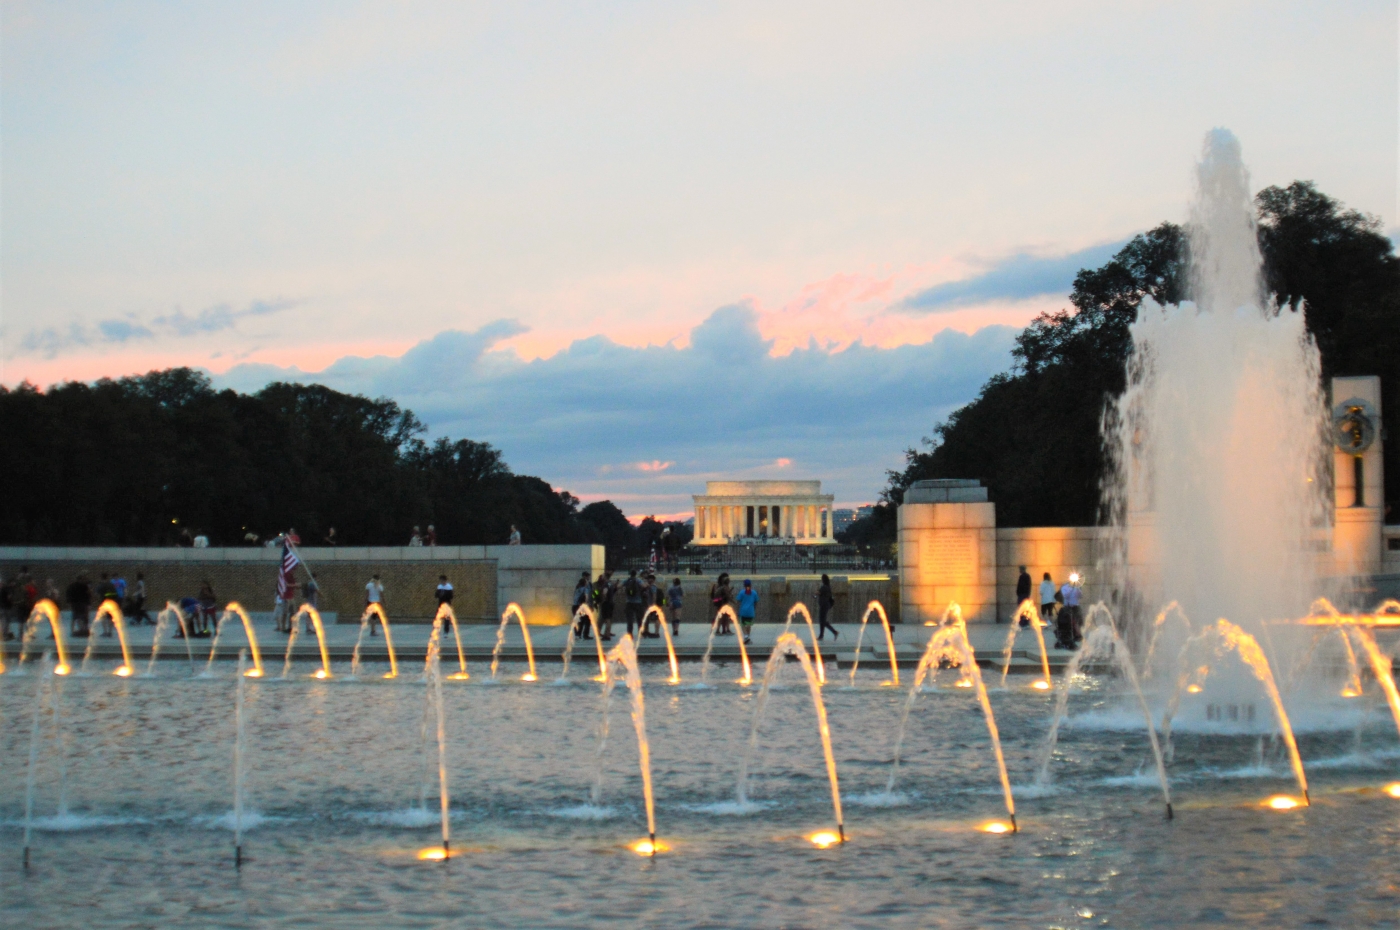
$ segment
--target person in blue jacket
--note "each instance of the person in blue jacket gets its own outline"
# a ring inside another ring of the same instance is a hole
[[[756,614],[756,609],[759,599],[758,593],[753,589],[751,580],[746,579],[743,583],[743,588],[736,597],[737,610],[744,637],[744,644],[751,644],[751,631]]]

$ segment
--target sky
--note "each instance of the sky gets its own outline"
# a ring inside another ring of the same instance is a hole
[[[1015,334],[1039,313],[1063,309],[1076,269],[1099,265],[1136,233],[1186,216],[1192,167],[1208,129],[1223,125],[1240,137],[1256,188],[1301,179],[1397,228],[1397,12],[1392,2],[654,3],[59,2],[0,5],[0,383],[84,381],[186,364],[207,370],[218,385],[253,391],[272,380],[312,381],[400,401],[427,422],[431,435],[493,442],[511,466],[588,500],[611,499],[630,515],[684,515],[708,478],[819,478],[842,506],[873,501],[908,449],[1010,363]]]

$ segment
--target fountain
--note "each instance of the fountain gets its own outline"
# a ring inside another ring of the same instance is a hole
[[[899,675],[897,654],[891,627],[884,606],[877,600],[871,600],[865,609],[855,646],[854,658],[850,673],[850,686],[854,687],[857,672],[862,654],[861,649],[867,625],[872,615],[878,614],[883,627],[890,656],[891,678],[889,685],[898,687],[899,683]]]
[[[241,620],[248,646],[253,659],[253,668],[243,673],[251,677],[263,677],[264,671],[258,643],[251,618],[245,609],[237,602],[230,602],[221,615],[215,629],[204,674],[211,674],[219,645],[226,622],[233,616]],[[153,646],[152,664],[155,660],[155,646]],[[183,616],[180,627],[184,630]],[[161,616],[162,620],[166,612],[162,610]],[[157,629],[157,637],[160,631],[159,625]],[[190,639],[186,636],[187,646]]]
[[[235,863],[236,868],[241,868],[242,856],[242,836],[245,782],[246,774],[244,760],[246,752],[245,699],[245,678],[250,677],[246,670],[247,649],[239,652],[235,707],[234,769],[233,774],[234,804]]]
[[[383,629],[390,667],[390,671],[382,677],[393,680],[398,674],[397,664],[388,617],[380,603],[369,603],[362,615],[359,632],[352,656],[352,677],[359,677],[361,665],[360,657],[362,645],[366,632],[370,627],[371,617],[377,617]]]
[[[885,795],[892,795],[898,774],[902,747],[911,711],[926,678],[932,674],[935,679],[939,668],[945,662],[961,670],[959,685],[975,689],[991,742],[1012,832],[1017,830],[1014,800],[1002,750],[998,729],[988,695],[958,605],[950,604],[941,622],[932,633],[915,672],[914,679],[903,707],[896,735],[890,774],[885,789]]]
[[[1139,683],[1135,665],[1127,645],[1118,634],[1112,616],[1103,604],[1093,606],[1085,620],[1085,632],[1083,642],[1064,671],[1049,732],[1038,768],[1037,784],[1047,785],[1061,723],[1065,719],[1070,689],[1083,667],[1097,661],[1106,661],[1114,664],[1126,680],[1136,698],[1144,718],[1168,819],[1174,819],[1172,799],[1163,756],[1148,704]]]
[[[187,657],[192,671],[194,667],[191,640],[184,616],[177,605],[172,602],[167,602],[166,607],[158,613],[156,628],[153,635],[150,658],[145,676],[149,677],[154,675],[156,664],[160,650],[172,620],[176,621],[187,649]]]
[[[596,807],[601,800],[602,780],[607,742],[610,732],[609,709],[612,692],[618,682],[624,682],[629,690],[631,701],[631,713],[638,744],[639,760],[648,830],[648,838],[632,844],[630,848],[642,855],[654,856],[657,852],[666,851],[667,847],[656,839],[654,800],[649,742],[646,734],[644,694],[635,643],[630,634],[624,634],[622,640],[607,653],[606,660],[609,666],[603,675],[601,690],[601,714],[595,758],[595,776],[590,792],[591,803]],[[621,675],[612,670],[614,665],[622,667]]]
[[[812,618],[805,604],[798,602],[792,606],[788,612],[781,636],[789,633],[795,616],[801,614],[805,620],[809,635],[809,640],[813,655],[813,662],[817,670],[819,682],[825,684],[825,669]]]
[[[1020,621],[1024,619],[1037,637],[1042,666],[1043,678],[1033,683],[1033,687],[1039,690],[1047,690],[1052,686],[1052,682],[1043,630],[1045,626],[1035,605],[1028,599],[1020,604],[1015,614],[1011,617],[1010,629],[1004,645],[1001,687],[1005,688],[1013,653],[1016,637],[1020,629]]]
[[[721,617],[728,617],[739,645],[743,674],[738,683],[746,686],[752,683],[752,673],[749,659],[737,615],[731,605],[726,604],[720,607],[711,625],[706,650],[702,659],[701,684],[708,684],[708,673],[714,641]]]
[[[597,649],[599,666],[599,676],[597,680],[602,681],[607,673],[607,665],[601,636],[599,632],[596,611],[586,603],[580,605],[572,618],[566,640],[565,648],[562,654],[562,669],[557,683],[567,682],[569,669],[577,631],[581,618],[587,616],[592,637]]]
[[[492,652],[491,673],[491,680],[495,681],[501,653],[504,647],[507,625],[512,614],[516,616],[521,629],[528,660],[528,672],[520,677],[522,681],[531,682],[536,681],[537,677],[532,645],[529,630],[524,611],[518,604],[511,601],[503,611],[495,645]]]
[[[55,603],[47,598],[37,602],[25,623],[20,645],[17,666],[22,669],[30,646],[37,632],[39,626],[44,620],[48,621],[58,659],[53,671],[55,675],[63,676],[69,674],[71,667],[69,663],[59,611]]]
[[[25,869],[29,868],[33,817],[34,797],[41,736],[41,715],[43,699],[46,692],[52,695],[51,685],[53,670],[47,650],[43,658],[45,671],[36,687],[33,708],[26,783],[22,862]]]
[[[124,620],[120,606],[113,599],[106,599],[99,605],[92,623],[92,632],[80,668],[80,675],[87,675],[89,663],[94,652],[98,637],[97,630],[104,617],[114,626],[119,642],[124,662],[113,673],[121,678],[132,675],[134,671],[131,661]]]
[[[675,685],[681,682],[677,658],[668,622],[663,610],[657,606],[653,605],[648,607],[642,618],[642,629],[644,630],[650,616],[656,614],[658,625],[664,635],[671,672],[668,683]]]
[[[459,626],[453,610],[450,604],[442,603],[439,607],[434,617],[430,639],[429,651],[440,643],[444,621],[450,621],[455,640],[459,667],[459,671],[447,677],[456,680],[468,680],[470,677],[467,671],[465,652],[462,643]],[[427,671],[425,664],[425,676]]]
[[[806,677],[812,699],[827,771],[837,829],[838,842],[846,842],[838,776],[825,704],[821,694],[822,681],[804,646],[795,634],[784,632],[778,637],[765,668],[762,684],[756,699],[747,748],[742,759],[736,789],[736,799],[741,809],[748,805],[747,784],[750,764],[756,748],[759,728],[773,682],[780,668],[791,658],[797,658]],[[823,834],[816,834],[810,839],[819,846],[830,845],[818,839]]]
[[[303,604],[291,620],[291,628],[281,677],[285,679],[289,677],[295,647],[302,618],[309,618],[312,622],[314,631],[318,641],[322,665],[312,676],[318,679],[328,679],[332,677],[324,630],[319,611],[307,604]]]

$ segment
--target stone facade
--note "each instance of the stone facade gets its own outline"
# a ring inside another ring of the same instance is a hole
[[[915,482],[905,493],[904,500],[897,513],[902,618],[907,623],[937,623],[950,603],[958,603],[967,622],[995,622],[997,615],[997,555],[995,505],[987,500],[987,492],[976,480],[946,479]]]

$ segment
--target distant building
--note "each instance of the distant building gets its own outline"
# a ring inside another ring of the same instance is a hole
[[[780,543],[804,545],[834,544],[833,495],[821,493],[820,481],[761,481],[707,481],[705,494],[693,496],[695,508],[695,528],[694,545],[710,545]]]
[[[873,515],[873,505],[866,505],[853,509],[837,509],[833,511],[833,519],[836,534],[842,532],[850,528],[852,524],[858,520],[865,519]]]

